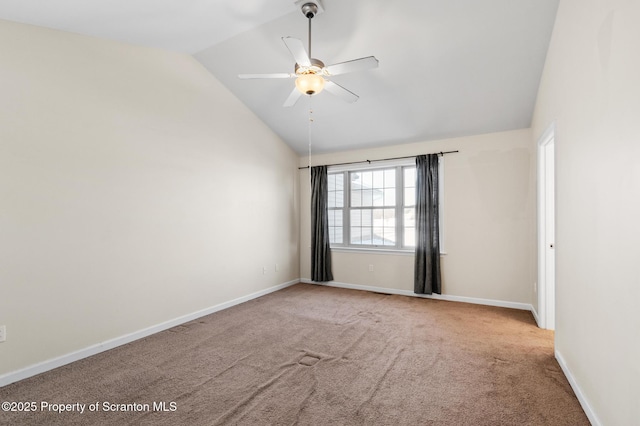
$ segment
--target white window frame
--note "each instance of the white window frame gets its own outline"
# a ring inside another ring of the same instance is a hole
[[[345,173],[343,209],[343,244],[331,244],[331,250],[339,252],[368,252],[403,255],[412,255],[416,252],[413,246],[404,247],[404,208],[403,204],[404,192],[404,177],[403,168],[409,166],[415,166],[415,157],[401,159],[378,161],[374,163],[352,164],[328,166],[328,174]],[[396,246],[374,246],[354,245],[350,244],[350,183],[348,177],[351,172],[386,169],[391,167],[399,168],[396,174]],[[444,185],[444,165],[443,156],[439,156],[439,198],[440,254],[446,254],[444,244],[445,240],[444,211],[445,202]]]

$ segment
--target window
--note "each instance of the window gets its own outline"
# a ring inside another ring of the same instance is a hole
[[[386,162],[381,165],[347,166],[338,166],[330,167],[328,173],[328,196],[329,230],[331,246],[335,248],[345,248],[413,251],[415,244],[415,183],[416,177],[415,160],[409,159],[401,161]],[[441,205],[442,211],[442,185],[440,185]],[[439,174],[442,178],[442,168]]]

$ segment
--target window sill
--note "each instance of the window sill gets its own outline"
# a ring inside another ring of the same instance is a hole
[[[407,250],[390,249],[378,248],[365,248],[343,247],[337,246],[339,247],[331,247],[331,252],[354,253],[379,254],[390,255],[410,256],[414,256],[415,252],[413,249]],[[446,252],[440,252],[440,256],[446,255]]]

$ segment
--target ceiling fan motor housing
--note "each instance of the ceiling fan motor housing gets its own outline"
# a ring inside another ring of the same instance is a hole
[[[296,63],[295,66],[295,74],[322,74],[325,64],[321,61],[315,58],[310,58],[311,65],[307,67],[303,67]]]

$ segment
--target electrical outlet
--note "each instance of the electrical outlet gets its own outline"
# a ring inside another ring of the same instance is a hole
[[[1,326],[0,327],[0,342],[2,342],[6,341],[6,327],[7,326],[3,325]]]
[[[263,268],[263,275],[267,273],[267,269],[264,265]]]
[[[374,266],[375,265],[371,264],[369,266],[369,272],[373,272],[374,270]]]
[[[537,282],[535,282],[533,283],[534,291],[535,292],[537,292]]]
[[[275,272],[278,272],[279,270],[279,265],[277,264],[275,264]]]

